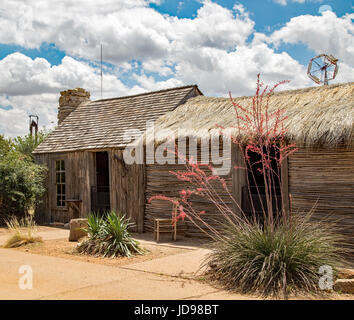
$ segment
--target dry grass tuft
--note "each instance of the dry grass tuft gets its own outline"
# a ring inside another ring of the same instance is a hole
[[[33,219],[33,215],[28,215],[20,219],[15,216],[11,217],[10,219],[6,221],[6,224],[11,233],[11,235],[4,245],[5,248],[13,248],[18,247],[32,243],[42,242],[42,238],[36,235],[36,225]]]

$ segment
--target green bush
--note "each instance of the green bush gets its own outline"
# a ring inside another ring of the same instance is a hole
[[[24,216],[29,210],[34,208],[45,191],[44,182],[46,174],[46,168],[35,164],[33,159],[31,153],[38,144],[44,137],[44,133],[40,133],[37,140],[29,135],[23,138],[19,137],[13,140],[0,135],[0,222],[2,223],[6,216],[13,215]]]
[[[88,232],[88,238],[81,243],[79,243],[77,248],[78,252],[97,256],[110,257],[125,256],[129,257],[135,254],[143,254],[143,250],[139,247],[139,243],[131,237],[129,230],[130,227],[134,225],[124,215],[120,215],[113,211],[109,211],[103,218],[95,214],[91,214],[88,218],[88,227],[84,230]]]
[[[0,159],[4,156],[8,154],[11,150],[13,146],[11,139],[5,138],[4,135],[0,135]]]
[[[20,136],[16,137],[13,141],[13,146],[14,150],[34,160],[33,154],[32,153],[39,144],[44,141],[48,134],[47,130],[42,130],[38,132],[37,136],[32,135],[28,134],[22,137]]]
[[[341,263],[342,250],[337,247],[341,239],[333,229],[333,225],[322,222],[315,222],[311,220],[311,214],[307,215],[298,215],[292,219],[291,223],[278,223],[273,230],[267,227],[261,227],[256,224],[246,223],[230,226],[225,231],[224,238],[216,242],[216,246],[206,261],[211,268],[209,275],[211,279],[215,279],[228,289],[238,290],[242,293],[255,293],[264,296],[282,296],[286,298],[290,293],[319,293],[319,268],[324,265],[332,266],[334,275]]]
[[[38,203],[40,198],[45,191],[44,182],[46,172],[45,168],[34,163],[24,155],[16,152],[11,152],[1,158],[0,159],[0,211],[8,214],[22,212],[27,213],[29,209],[34,207]]]

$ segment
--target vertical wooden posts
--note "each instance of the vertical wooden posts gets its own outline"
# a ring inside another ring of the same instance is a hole
[[[247,179],[246,175],[247,173],[246,169],[243,169],[245,165],[242,153],[238,146],[236,144],[232,144],[232,159],[231,164],[232,162],[232,194],[237,204],[234,204],[234,208],[235,212],[241,213],[242,203],[242,187],[247,185]]]

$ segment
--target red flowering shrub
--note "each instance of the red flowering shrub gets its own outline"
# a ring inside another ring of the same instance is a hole
[[[170,201],[178,211],[174,216],[175,224],[180,219],[188,219],[197,227],[215,240],[215,247],[206,262],[212,267],[210,271],[211,279],[215,279],[230,289],[235,289],[245,293],[254,292],[264,295],[277,295],[281,293],[286,297],[292,291],[318,292],[319,270],[323,265],[329,265],[335,271],[341,258],[341,252],[337,245],[340,241],[332,226],[322,222],[313,223],[310,218],[312,213],[301,215],[292,213],[282,192],[281,168],[284,162],[296,149],[295,144],[288,142],[286,138],[285,118],[283,109],[271,110],[269,102],[274,91],[278,86],[288,81],[283,81],[270,88],[262,84],[258,75],[256,93],[250,106],[245,107],[235,102],[230,93],[230,99],[235,111],[234,133],[229,137],[241,156],[242,164],[233,168],[245,171],[251,213],[243,211],[242,206],[228,189],[225,179],[216,174],[212,164],[203,164],[188,158],[184,171],[171,172],[178,180],[186,182],[189,187],[180,191],[178,199],[159,195],[151,197],[149,201],[157,199]],[[202,197],[214,205],[221,219],[220,229],[203,218],[205,211],[199,211],[195,209],[191,200],[193,196]],[[221,187],[231,200],[226,202],[217,190]],[[228,129],[216,124],[222,133]],[[181,156],[175,145],[174,154]],[[281,204],[277,199],[281,198]]]

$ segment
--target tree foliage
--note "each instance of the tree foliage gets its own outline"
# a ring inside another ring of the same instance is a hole
[[[0,220],[2,220],[8,215],[16,214],[17,215],[22,215],[26,213],[37,204],[39,203],[41,197],[45,191],[44,182],[46,174],[46,168],[35,163],[32,153],[36,147],[46,136],[46,132],[40,132],[37,139],[29,135],[22,137],[18,137],[14,139],[6,138],[0,134]]]
[[[13,140],[14,150],[19,152],[34,159],[32,153],[39,144],[44,141],[48,134],[48,132],[44,130],[42,130],[38,132],[37,136],[32,135],[28,134],[22,137],[20,136],[17,137]]]

